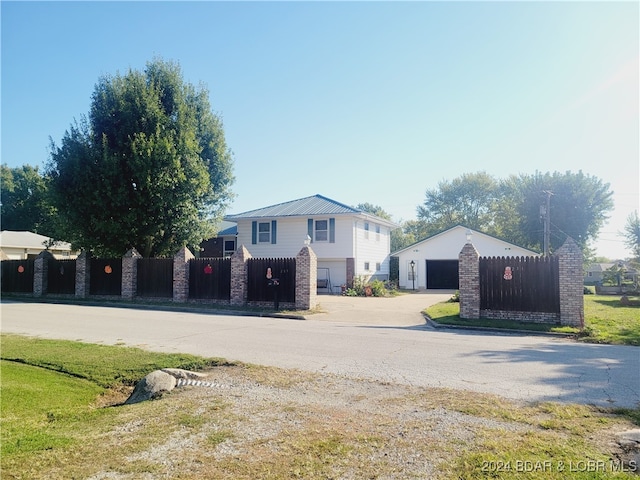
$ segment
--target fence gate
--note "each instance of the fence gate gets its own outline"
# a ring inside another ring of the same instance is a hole
[[[197,258],[189,260],[189,298],[196,299],[206,299],[229,300],[231,296],[231,259],[215,258]]]
[[[92,258],[90,265],[90,295],[121,295],[122,285],[122,258],[116,258],[106,259],[98,258]]]
[[[557,256],[545,256],[541,257],[481,257],[479,261],[480,287],[480,310],[488,310],[520,311],[554,313],[560,313],[559,280],[559,260]]]
[[[295,303],[296,269],[296,265],[295,258],[266,259],[264,258],[250,258],[248,262],[247,296],[249,301],[274,301],[275,295],[274,288],[278,289],[277,293],[279,302],[288,302]],[[279,285],[273,286],[273,280],[277,279]],[[271,282],[268,276],[269,271],[271,276]]]
[[[0,280],[2,292],[29,293],[33,293],[34,273],[34,259],[28,259],[24,260],[5,260],[1,262],[1,276]]]
[[[173,259],[155,258],[137,258],[137,296],[146,297],[173,297]]]
[[[47,293],[58,294],[75,294],[76,272],[76,259],[66,259],[62,260],[54,259],[48,259],[47,288]]]

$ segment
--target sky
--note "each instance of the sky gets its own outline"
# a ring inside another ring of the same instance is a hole
[[[425,201],[425,192],[464,174],[484,171],[498,179],[511,175],[582,170],[610,185],[616,207],[594,246],[598,255],[615,259],[631,256],[621,235],[628,216],[640,208],[639,57],[640,5],[638,1],[616,2],[478,2],[337,2],[19,2],[1,1],[1,162],[11,167],[46,165],[52,140],[59,145],[66,129],[90,111],[91,95],[100,77],[144,69],[156,57],[180,63],[184,81],[208,88],[212,108],[223,120],[226,140],[234,155],[235,199],[227,213],[233,214],[317,194],[354,206],[365,202],[380,206],[398,222],[416,219],[416,208]]]

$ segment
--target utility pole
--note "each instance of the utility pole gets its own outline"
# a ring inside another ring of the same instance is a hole
[[[551,191],[543,191],[546,195],[546,203],[540,207],[540,213],[544,223],[543,250],[544,255],[547,256],[550,254],[550,201],[553,194]]]

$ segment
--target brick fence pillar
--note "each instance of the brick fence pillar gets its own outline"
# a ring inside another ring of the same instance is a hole
[[[460,317],[464,319],[476,319],[480,318],[480,295],[479,272],[479,254],[472,243],[466,243],[461,251],[459,255],[459,286],[460,308]]]
[[[560,312],[560,324],[582,328],[584,325],[584,301],[583,296],[584,288],[583,284],[584,280],[583,273],[583,255],[581,250],[574,240],[568,237],[564,244],[554,253],[558,256],[559,268]]]
[[[309,246],[304,246],[296,256],[296,293],[295,308],[301,310],[309,310],[314,309],[317,305],[317,256]]]
[[[132,248],[122,257],[122,297],[125,299],[133,299],[137,293],[137,260],[142,257],[136,249]]]
[[[247,262],[252,256],[243,244],[241,245],[231,257],[231,287],[230,304],[236,306],[241,306],[245,305],[247,301],[248,267]]]
[[[46,294],[48,290],[48,268],[49,260],[56,258],[47,250],[42,250],[34,262],[34,275],[33,294],[38,297]]]
[[[91,257],[90,253],[84,251],[76,258],[76,273],[75,296],[84,298],[90,294],[90,273]]]
[[[346,258],[346,284],[348,288],[353,288],[354,281],[355,275],[355,258]]]
[[[189,261],[195,257],[188,248],[184,247],[174,256],[173,263],[173,301],[185,303],[189,297]]]

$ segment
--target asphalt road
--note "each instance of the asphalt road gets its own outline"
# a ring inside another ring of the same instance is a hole
[[[365,304],[374,307],[368,314],[362,303],[330,303],[349,301],[345,296],[345,301],[329,298],[319,300],[328,312],[305,320],[219,315],[200,313],[155,311],[118,308],[11,302],[2,302],[1,309],[1,332],[106,344],[121,344],[164,352],[180,352],[274,366],[339,374],[426,387],[433,386],[493,393],[515,400],[573,402],[605,406],[640,407],[640,347],[581,344],[566,339],[532,335],[504,334],[457,330],[435,330],[427,327],[410,302],[421,301],[415,297],[403,303]]]

